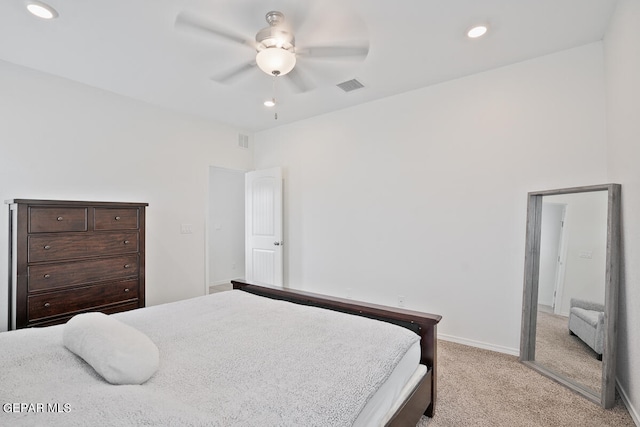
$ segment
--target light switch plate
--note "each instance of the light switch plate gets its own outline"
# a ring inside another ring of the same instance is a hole
[[[581,251],[579,255],[580,258],[588,259],[592,259],[593,258],[593,254],[592,251]]]

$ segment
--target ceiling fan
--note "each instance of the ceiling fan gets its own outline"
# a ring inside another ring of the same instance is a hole
[[[253,39],[245,37],[211,22],[199,15],[191,12],[183,11],[176,17],[175,28],[182,30],[194,30],[255,49],[255,53],[248,61],[225,72],[212,76],[211,79],[220,83],[228,83],[240,76],[257,68],[270,76],[279,77],[286,76],[288,81],[292,83],[297,92],[305,92],[312,89],[311,84],[296,65],[299,59],[305,60],[309,58],[318,59],[341,59],[364,60],[369,53],[369,43],[365,42],[359,44],[339,46],[310,46],[302,47],[296,46],[296,41],[292,28],[286,20],[284,14],[278,11],[269,11],[265,16],[268,26],[259,30]]]

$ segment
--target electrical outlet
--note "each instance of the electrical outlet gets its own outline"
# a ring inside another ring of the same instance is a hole
[[[192,234],[193,232],[193,228],[192,224],[181,224],[180,229],[180,233],[183,234]]]
[[[351,299],[352,297],[352,289],[350,288],[346,288],[346,298]]]
[[[398,306],[400,307],[404,307],[405,305],[405,296],[401,295],[399,295],[398,298]]]

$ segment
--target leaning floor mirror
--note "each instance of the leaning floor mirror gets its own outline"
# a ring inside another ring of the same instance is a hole
[[[620,200],[621,188],[619,184],[599,185],[528,193],[524,289],[520,359],[526,365],[579,393],[607,409],[615,405],[615,377],[617,317],[620,247]]]

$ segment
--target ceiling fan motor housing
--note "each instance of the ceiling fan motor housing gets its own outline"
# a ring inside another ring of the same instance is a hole
[[[281,12],[275,11],[271,11],[266,14],[265,18],[269,26],[260,30],[256,35],[256,47],[258,51],[274,47],[284,49],[293,52],[295,47],[295,39],[293,35],[284,25],[284,16]]]

